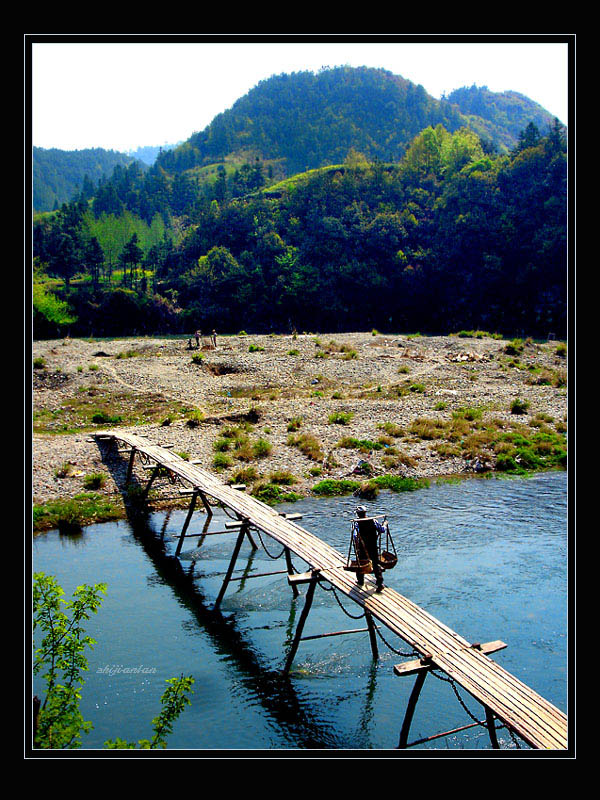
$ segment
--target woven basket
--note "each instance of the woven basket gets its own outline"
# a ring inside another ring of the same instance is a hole
[[[383,569],[391,569],[396,566],[398,560],[396,554],[392,552],[388,551],[382,551],[379,558],[380,564]]]
[[[369,574],[373,572],[373,568],[372,563],[370,559],[364,560],[354,560],[344,567],[344,570],[354,572],[360,574]]]

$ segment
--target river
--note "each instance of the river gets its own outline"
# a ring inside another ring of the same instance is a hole
[[[172,555],[186,511],[150,512],[147,517],[93,525],[74,537],[51,531],[36,537],[32,548],[33,570],[55,575],[69,597],[79,584],[105,582],[109,588],[101,609],[85,626],[98,643],[88,654],[89,669],[82,694],[81,711],[94,728],[83,740],[83,748],[100,749],[106,739],[119,737],[132,741],[152,737],[151,720],[158,714],[165,679],[183,674],[194,676],[192,703],[177,721],[167,743],[170,749],[207,751],[334,750],[394,750],[414,678],[393,676],[393,667],[410,647],[384,630],[385,642],[379,639],[379,662],[373,663],[367,632],[301,642],[289,679],[282,676],[281,669],[303,605],[303,593],[295,600],[283,574],[231,582],[219,612],[213,608],[237,533],[206,538],[198,549],[196,539],[187,539],[179,561]],[[435,483],[428,489],[398,494],[386,492],[367,504],[370,513],[387,513],[399,557],[397,568],[385,574],[386,584],[411,599],[469,641],[503,640],[509,646],[491,658],[558,707],[567,712],[568,554],[566,473],[547,473],[519,479],[471,479],[456,483]],[[431,675],[425,682],[411,728],[411,741],[471,722],[449,684]],[[278,509],[303,513],[301,525],[347,555],[354,497],[305,500]],[[348,600],[318,588],[303,635],[364,627],[364,620],[348,619],[360,610]],[[480,726],[414,748],[454,751],[490,749],[489,736]],[[262,546],[254,554],[246,543],[238,559],[236,576],[285,569],[284,559],[273,561]],[[528,748],[502,728],[498,735],[502,749]],[[482,708],[459,686],[459,697],[473,715],[482,720]],[[187,533],[201,533],[206,517],[198,512]],[[224,515],[217,511],[209,530],[223,529]],[[277,556],[282,547],[263,537],[270,555]],[[296,571],[304,571],[305,563],[294,557]],[[36,677],[33,691],[44,690]]]

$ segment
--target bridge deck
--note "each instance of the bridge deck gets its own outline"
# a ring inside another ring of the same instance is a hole
[[[517,733],[532,747],[538,749],[567,749],[567,718],[565,714],[426,611],[397,592],[387,587],[380,593],[375,593],[375,587],[368,575],[363,587],[358,587],[354,574],[343,570],[347,560],[336,550],[297,524],[281,516],[277,511],[249,495],[222,483],[213,475],[162,447],[150,444],[145,438],[130,433],[110,431],[96,434],[100,437],[111,437],[126,444],[142,455],[172,472],[191,487],[219,501],[251,521],[253,526],[287,547],[326,579],[341,592],[361,606],[382,624],[423,655],[431,656],[433,666],[443,671]]]

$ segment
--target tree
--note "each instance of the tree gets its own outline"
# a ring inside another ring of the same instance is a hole
[[[94,235],[85,246],[84,257],[86,265],[92,277],[94,287],[98,286],[100,272],[101,268],[104,263],[104,253],[100,244]]]
[[[74,236],[69,233],[58,230],[53,238],[52,249],[51,255],[49,261],[49,269],[52,273],[61,277],[64,281],[67,288],[69,287],[71,278],[79,269],[81,265],[81,256],[79,246]]]
[[[33,283],[32,290],[33,327],[35,336],[46,334],[55,337],[61,333],[61,328],[74,323],[77,319],[66,302],[61,300],[39,283]]]
[[[518,151],[537,146],[540,142],[541,136],[540,132],[535,123],[529,122],[525,129],[520,133],[518,143],[515,149]]]
[[[145,739],[138,740],[137,746],[141,749],[147,749],[166,748],[166,736],[172,733],[173,723],[179,716],[186,706],[191,704],[187,694],[194,682],[191,676],[184,677],[182,674],[179,678],[166,679],[167,688],[161,697],[162,710],[152,721],[154,734],[151,740]],[[118,738],[114,740],[108,740],[104,743],[105,749],[135,749],[137,744]]]
[[[107,587],[102,582],[93,586],[83,585],[76,588],[70,601],[64,601],[64,591],[59,585],[55,577],[40,572],[34,574],[33,597],[33,633],[40,629],[44,635],[37,649],[34,635],[34,674],[41,674],[46,684],[46,694],[42,702],[36,695],[33,700],[33,746],[40,749],[75,749],[81,747],[81,735],[91,730],[92,723],[84,720],[79,708],[83,683],[82,673],[88,669],[85,649],[94,647],[95,640],[85,634],[82,623],[99,610]],[[166,738],[172,731],[174,722],[190,702],[188,695],[194,682],[192,676],[182,676],[166,680],[167,687],[161,698],[161,712],[152,720],[154,734],[151,740],[142,739],[137,742],[140,749],[166,748]],[[136,744],[118,738],[104,742],[107,749],[136,749]]]
[[[41,629],[43,636],[41,644],[35,651],[34,674],[41,674],[46,684],[46,695],[35,712],[36,704],[34,699],[34,746],[46,749],[68,749],[80,747],[81,735],[91,729],[91,723],[84,721],[79,708],[80,693],[83,683],[82,674],[88,667],[84,652],[87,647],[93,647],[95,640],[84,634],[82,622],[98,611],[101,604],[101,596],[106,590],[106,584],[77,587],[71,601],[63,600],[64,592],[53,576],[47,576],[43,572],[34,574],[33,599],[33,631]],[[71,616],[60,609],[64,606]]]
[[[135,273],[137,273],[137,268],[142,260],[144,254],[138,243],[138,238],[137,233],[133,233],[120,255],[119,259],[124,268],[123,282],[127,284],[127,268],[129,265],[130,275],[130,286],[133,286]]]

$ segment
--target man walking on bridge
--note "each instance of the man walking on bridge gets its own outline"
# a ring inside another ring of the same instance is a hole
[[[370,518],[366,517],[366,507],[361,505],[356,508],[356,514],[358,518],[356,521],[357,547],[357,555],[359,559],[370,559],[372,564],[377,586],[376,591],[381,592],[384,587],[382,570],[379,559],[379,554],[378,541],[379,535],[374,518]],[[360,586],[364,585],[364,575],[359,572],[357,575],[357,581]]]

